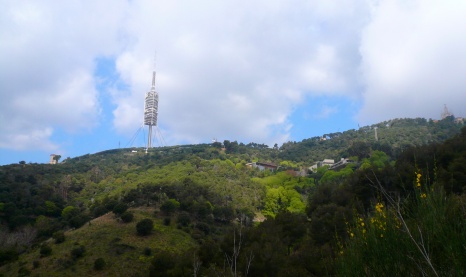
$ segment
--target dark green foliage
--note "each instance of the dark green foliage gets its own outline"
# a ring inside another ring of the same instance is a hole
[[[117,203],[119,204],[115,205],[112,211],[116,214],[119,215],[123,214],[128,208],[128,206],[126,204],[122,203]]]
[[[216,207],[213,212],[213,213],[215,220],[224,223],[229,223],[234,217],[234,211],[231,207],[227,207],[221,206],[220,207]]]
[[[127,211],[125,212],[121,215],[121,217],[122,221],[126,223],[128,223],[132,221],[134,217],[133,213]]]
[[[75,259],[76,259],[80,258],[84,256],[86,250],[84,246],[83,245],[79,245],[75,247],[71,250],[71,256]]]
[[[109,249],[111,253],[113,253],[117,255],[121,255],[125,253],[134,251],[136,248],[133,246],[123,243],[121,243],[121,238],[114,238],[109,245]]]
[[[94,262],[94,269],[97,270],[101,270],[105,268],[106,264],[105,260],[103,259],[105,258],[97,258]]]
[[[38,260],[34,260],[33,263],[33,269],[36,269],[40,267],[40,261]]]
[[[138,235],[143,236],[149,235],[152,232],[153,228],[153,221],[150,219],[144,219],[140,221],[139,221],[136,226],[136,230]]]
[[[209,235],[211,231],[211,227],[207,224],[203,222],[197,222],[195,226],[196,228],[204,233],[204,235]]]
[[[402,224],[400,214],[394,212],[398,207],[385,207],[363,216],[348,227],[354,237],[346,242],[345,246],[337,257],[336,267],[340,275],[344,276],[371,275],[384,275],[389,271],[391,275],[398,276],[405,275],[409,276],[424,275],[431,276],[463,276],[466,272],[465,264],[466,256],[463,243],[466,239],[466,223],[460,219],[464,212],[463,208],[466,204],[466,198],[454,195],[446,196],[442,188],[427,189],[425,183],[421,183],[421,193],[416,193],[416,197],[403,202],[401,215],[406,225]],[[423,255],[420,251],[426,251]]]
[[[112,211],[114,208],[119,202],[113,199],[106,199],[103,204],[104,204],[105,208],[110,211]]]
[[[148,247],[145,247],[143,253],[145,256],[151,256],[152,254],[152,249]]]
[[[214,147],[220,149],[222,147],[222,143],[218,142],[215,142],[211,145]]]
[[[188,226],[191,222],[191,216],[186,212],[182,212],[178,215],[177,219],[177,223],[182,226]]]
[[[1,266],[10,262],[14,261],[18,259],[18,253],[15,248],[14,250],[13,248],[8,249],[4,248],[6,249],[0,249],[0,266]]]
[[[369,158],[371,151],[370,144],[362,141],[356,141],[358,142],[353,142],[353,144],[349,147],[347,151],[349,156],[355,156],[359,158],[359,160],[361,160],[365,158]]]
[[[31,271],[25,267],[20,267],[18,271],[18,276],[20,277],[25,276],[29,276],[31,273]]]
[[[72,218],[78,215],[79,215],[79,209],[73,206],[68,206],[64,208],[61,213],[61,216],[63,220],[68,221]]]
[[[158,253],[156,254],[151,263],[150,270],[150,274],[149,276],[170,276],[171,274],[169,275],[169,271],[175,268],[175,258],[173,254],[169,252],[165,251],[164,252]]]
[[[74,228],[78,228],[82,226],[90,220],[89,216],[85,214],[80,214],[76,216],[75,216],[69,220],[69,225]]]
[[[343,132],[325,134],[326,140],[322,140],[322,137],[316,137],[305,139],[299,143],[295,142],[289,142],[285,143],[280,147],[279,158],[282,160],[305,161],[318,161],[327,158],[338,160],[343,157],[357,156],[363,158],[368,157],[371,150],[379,150],[384,152],[395,158],[406,149],[410,147],[442,142],[458,133],[464,125],[455,123],[448,118],[438,121],[438,123],[430,122],[423,118],[409,119],[395,119],[368,126],[362,127],[358,130],[350,130]],[[377,127],[378,141],[375,140],[374,127]]]
[[[167,251],[162,251],[155,254],[150,266],[149,271],[149,276],[192,276],[193,272],[193,258],[191,253],[195,252],[191,249],[188,249],[185,254],[178,254]]]
[[[97,205],[99,206],[95,206],[92,211],[94,217],[99,217],[107,213],[108,212],[107,208],[103,205]]]
[[[52,252],[52,248],[48,245],[47,244],[43,244],[40,249],[40,253],[41,257],[43,257],[50,256]]]
[[[169,226],[171,222],[171,218],[169,217],[165,217],[163,222],[165,226]]]
[[[160,210],[166,214],[166,215],[170,215],[176,211],[179,208],[180,204],[179,202],[174,199],[170,199],[166,201],[165,201],[160,208]]]
[[[36,221],[34,227],[37,229],[39,238],[40,237],[50,237],[54,232],[62,227],[59,220],[57,218],[53,218],[47,217],[43,215],[41,215],[36,218]]]
[[[55,243],[58,244],[59,244],[65,241],[65,236],[64,231],[60,230],[61,231],[58,231],[53,234],[53,238],[55,239]]]

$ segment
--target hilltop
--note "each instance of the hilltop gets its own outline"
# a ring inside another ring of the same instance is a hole
[[[457,207],[463,206],[466,156],[464,123],[449,117],[437,122],[424,119],[397,119],[340,133],[327,134],[297,142],[288,142],[272,148],[256,143],[245,144],[227,140],[220,143],[152,148],[147,155],[143,149],[115,149],[63,160],[60,164],[14,164],[0,167],[0,273],[7,275],[64,276],[87,275],[158,275],[185,276],[197,273],[207,276],[230,275],[299,276],[327,274],[346,271],[338,255],[341,246],[357,257],[357,245],[347,244],[358,229],[351,229],[353,218],[369,224],[377,210],[375,204],[383,204],[386,209],[393,205],[383,192],[402,197],[408,203],[416,203],[420,198],[434,199],[437,191],[448,196],[447,220],[457,220]],[[306,170],[315,162],[325,159],[338,159],[350,156],[355,162],[337,171],[322,167],[315,172]],[[136,226],[142,219],[150,219],[154,223],[149,235],[138,235]],[[260,170],[249,165],[259,161],[279,165],[276,171]],[[419,183],[437,189],[420,193],[412,183]],[[402,213],[416,222],[417,218],[412,206]],[[444,267],[443,256],[435,256],[435,266]],[[462,222],[450,235],[454,237],[465,228]],[[403,265],[406,273],[415,274],[417,269]],[[413,254],[420,265],[426,261]],[[383,189],[376,187],[378,181]]]

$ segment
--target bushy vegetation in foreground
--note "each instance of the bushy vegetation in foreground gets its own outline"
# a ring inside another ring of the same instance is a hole
[[[373,210],[365,216],[356,217],[347,227],[349,239],[344,242],[339,242],[336,261],[337,273],[342,276],[368,276],[385,275],[389,273],[394,276],[464,276],[466,272],[466,222],[465,218],[466,202],[466,195],[446,195],[444,189],[434,184],[430,186],[421,183],[419,179],[416,185],[416,192],[407,199],[401,199],[388,194],[381,188],[381,198],[386,200],[376,202]],[[421,178],[421,174],[417,173],[418,178]]]

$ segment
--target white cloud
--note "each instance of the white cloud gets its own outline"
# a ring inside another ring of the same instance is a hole
[[[332,106],[324,105],[321,109],[318,114],[314,115],[314,118],[319,119],[325,119],[338,112],[338,107]]]
[[[464,18],[466,11],[466,3],[462,1],[381,1],[374,6],[371,23],[365,28],[361,42],[362,68],[367,86],[364,97],[364,105],[359,115],[360,120],[366,123],[372,123],[392,118],[407,117],[424,117],[439,118],[444,104],[456,111],[460,112],[459,116],[464,116],[466,79],[463,74],[466,70],[466,42]]]
[[[0,57],[3,65],[0,70],[0,147],[17,149],[53,150],[59,147],[51,141],[55,129],[60,128],[73,133],[84,129],[88,130],[98,125],[98,118],[100,111],[100,105],[93,75],[94,59],[102,55],[108,55],[116,51],[118,38],[118,22],[123,7],[113,1],[70,1],[58,3],[54,1],[3,1],[0,13],[0,35],[2,39],[0,46]]]
[[[117,66],[124,80],[131,84],[131,94],[116,98],[115,125],[120,132],[134,133],[134,113],[142,114],[142,96],[150,87],[152,52],[157,49],[157,89],[160,95],[159,123],[174,143],[199,142],[209,141],[212,137],[271,143],[288,139],[291,124],[288,119],[295,105],[299,105],[305,94],[333,94],[340,95],[353,94],[357,85],[353,80],[356,73],[352,70],[357,64],[358,25],[362,25],[363,21],[356,11],[364,8],[356,1],[347,1],[341,5],[335,2],[329,6],[328,1],[310,4],[304,1],[289,2],[281,1],[252,2],[248,1],[198,2],[194,6],[183,2],[157,3],[152,1],[136,1],[137,5],[132,6],[127,21],[125,32],[137,39],[118,57]],[[348,56],[348,46],[354,50]],[[336,22],[327,22],[328,17]],[[338,33],[347,33],[343,37]],[[353,6],[347,10],[345,6]]]

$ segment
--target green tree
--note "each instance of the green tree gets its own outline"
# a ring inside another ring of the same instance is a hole
[[[129,206],[124,203],[119,203],[113,208],[113,212],[118,215],[120,215],[124,213],[128,208],[128,207]]]
[[[132,221],[134,217],[133,213],[127,211],[125,212],[121,215],[121,220],[122,218],[123,222],[128,223]]]
[[[145,236],[150,234],[152,232],[153,228],[153,221],[150,219],[144,219],[140,221],[139,221],[136,226],[137,234],[141,236]]]
[[[165,201],[160,208],[160,210],[166,214],[166,215],[170,215],[176,211],[180,206],[180,203],[174,199],[170,199],[166,201]]]
[[[66,220],[67,221],[71,219],[73,217],[79,214],[79,209],[73,206],[67,206],[62,210],[61,215],[62,219]]]
[[[102,258],[97,258],[94,263],[94,269],[97,270],[102,270],[106,265],[106,263],[104,259]]]
[[[42,245],[40,249],[40,253],[41,257],[43,257],[50,256],[52,252],[52,248],[49,245],[45,244],[43,245]]]
[[[55,239],[55,243],[57,244],[61,243],[65,241],[65,235],[63,230],[59,230],[61,231],[58,231],[54,233],[53,234],[53,238]]]

